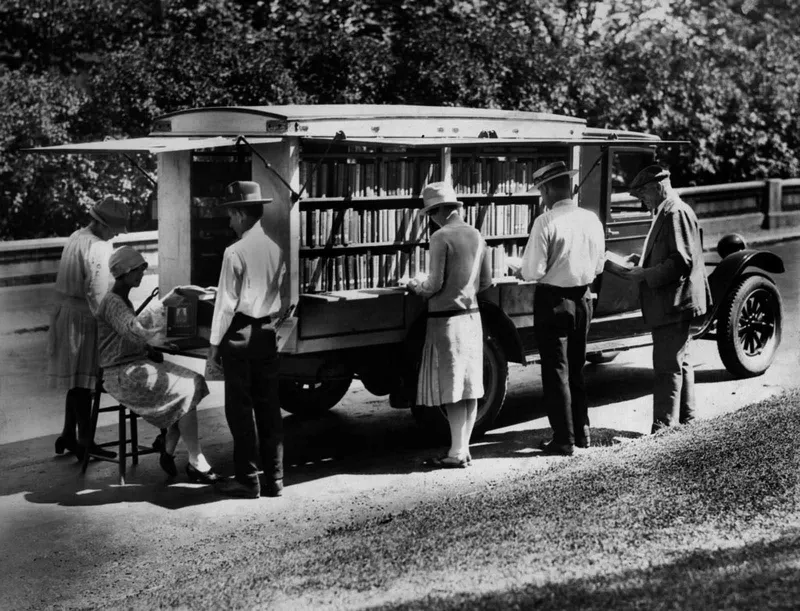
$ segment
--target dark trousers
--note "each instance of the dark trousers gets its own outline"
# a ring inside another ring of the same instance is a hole
[[[279,364],[275,332],[268,317],[264,319],[254,319],[237,313],[220,346],[225,382],[225,414],[233,438],[235,477],[244,484],[252,484],[257,481],[258,461],[259,457],[266,478],[274,480],[283,479],[283,426],[278,393],[278,374]]]
[[[592,316],[592,302],[587,286],[563,289],[546,285],[538,285],[535,290],[534,305],[534,330],[541,361],[541,371],[545,406],[555,443],[565,445],[571,445],[585,440],[589,433],[588,408],[583,371],[586,355],[586,345],[589,326]]]
[[[666,426],[689,422],[694,419],[695,400],[694,395],[694,373],[693,366],[688,358],[691,321],[687,320],[667,325],[652,328],[654,381],[653,410],[653,431]]]

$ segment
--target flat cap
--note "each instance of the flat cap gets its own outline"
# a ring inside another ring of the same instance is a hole
[[[646,167],[638,173],[631,183],[629,189],[630,192],[635,191],[652,182],[658,182],[670,176],[670,172],[658,165],[651,165]]]

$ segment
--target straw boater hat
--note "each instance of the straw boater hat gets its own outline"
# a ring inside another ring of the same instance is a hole
[[[109,269],[114,278],[117,279],[129,272],[141,266],[148,266],[147,262],[139,252],[130,246],[123,246],[112,253],[109,259]]]
[[[429,213],[434,209],[442,205],[451,205],[462,206],[464,202],[458,201],[454,190],[451,184],[446,182],[434,182],[425,186],[422,192],[423,206],[422,213]]]
[[[266,204],[272,202],[272,198],[262,198],[260,184],[254,181],[236,181],[228,184],[225,190],[224,201],[219,204],[221,206],[244,206],[260,204]]]
[[[577,174],[578,170],[569,169],[564,162],[558,161],[547,165],[535,171],[532,177],[532,181],[535,189],[540,188],[543,184],[561,176],[567,176],[571,177]]]
[[[658,165],[651,165],[646,167],[638,173],[631,183],[629,188],[629,192],[637,191],[648,184],[661,181],[670,177],[670,172]]]
[[[127,233],[128,209],[126,205],[116,197],[110,195],[94,205],[88,212],[97,221],[121,233]]]

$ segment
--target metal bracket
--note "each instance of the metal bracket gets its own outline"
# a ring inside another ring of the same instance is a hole
[[[346,139],[346,134],[340,130],[335,134],[333,139],[329,143],[327,148],[320,159],[316,163],[312,171],[308,173],[305,182],[301,186],[300,191],[297,195],[297,199],[293,200],[296,201],[300,198],[305,191],[308,183],[312,176],[316,175],[318,169],[320,165],[326,158],[330,151],[333,144]]]
[[[154,187],[157,187],[157,181],[145,170],[129,155],[126,153],[121,153],[130,163],[130,164],[140,172],[152,183]],[[103,141],[114,141],[118,139],[108,136]]]
[[[261,160],[267,170],[268,170],[280,180],[287,188],[290,191],[293,203],[299,200],[300,194],[294,191],[290,184],[282,177],[278,171],[274,169],[271,165],[247,140],[243,135],[239,135],[235,143],[236,146],[243,144],[247,146],[251,151],[254,154]]]

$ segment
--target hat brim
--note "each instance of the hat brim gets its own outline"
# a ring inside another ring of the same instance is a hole
[[[265,204],[271,203],[273,200],[271,197],[266,199],[250,200],[241,200],[228,202],[224,202],[217,204],[217,207],[242,206]]]
[[[567,169],[547,177],[543,180],[539,182],[535,182],[533,188],[527,192],[538,192],[541,186],[554,179],[563,176],[567,176],[571,177],[577,174],[579,170],[571,169]]]
[[[452,201],[447,201],[434,203],[423,207],[422,212],[426,214],[438,207],[450,205],[448,206],[462,206],[464,205],[462,201],[454,200]]]
[[[101,218],[95,211],[92,207],[89,211],[90,216],[97,221],[102,224],[106,226],[116,230],[120,233],[129,233],[125,224],[118,224],[110,223],[105,219]]]

